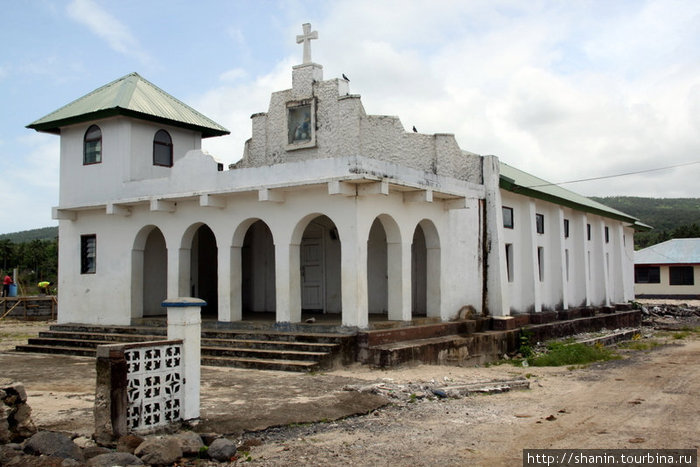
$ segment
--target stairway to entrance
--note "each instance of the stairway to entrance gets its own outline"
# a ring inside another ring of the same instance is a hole
[[[316,332],[312,329],[301,331],[281,331],[257,329],[202,328],[201,363],[205,365],[257,369],[307,372],[330,369],[354,362],[355,333]],[[97,345],[164,340],[168,332],[165,327],[157,324],[133,326],[103,326],[76,324],[59,324],[50,326],[48,331],[40,332],[38,337],[29,339],[27,344],[16,347],[15,351],[86,356],[95,356]]]

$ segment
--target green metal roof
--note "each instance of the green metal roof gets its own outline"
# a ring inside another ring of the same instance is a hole
[[[590,213],[627,222],[633,225],[636,230],[651,230],[650,226],[644,224],[634,217],[554,184],[548,182],[535,176],[515,168],[503,162],[500,162],[500,187],[511,192],[547,201]]]
[[[131,73],[97,89],[26,126],[39,131],[58,134],[63,126],[119,115],[171,125],[202,132],[202,138],[230,134],[228,130],[170,95],[135,73]]]

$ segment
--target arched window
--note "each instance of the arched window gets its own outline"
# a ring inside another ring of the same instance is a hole
[[[172,167],[173,163],[173,150],[172,139],[166,130],[160,130],[155,133],[153,148],[153,164],[159,166]]]
[[[84,137],[84,154],[83,163],[84,165],[101,163],[102,138],[101,129],[96,125],[92,125],[87,130]]]

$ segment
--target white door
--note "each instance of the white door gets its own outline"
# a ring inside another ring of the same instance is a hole
[[[324,247],[323,242],[324,238],[323,234],[324,230],[321,226],[312,223],[307,228],[301,243],[301,275],[302,297],[302,310],[316,310],[325,311],[324,262]]]

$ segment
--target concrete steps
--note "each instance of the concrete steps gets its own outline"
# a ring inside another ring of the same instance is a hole
[[[288,371],[316,371],[329,369],[354,361],[354,335],[336,333],[267,331],[248,329],[229,329],[213,328],[202,330],[201,342],[202,364],[206,365]],[[38,337],[29,339],[26,345],[17,346],[16,351],[27,352],[89,356],[95,356],[97,345],[165,340],[167,332],[163,326],[101,326],[72,324],[52,325],[49,331],[41,332]]]

